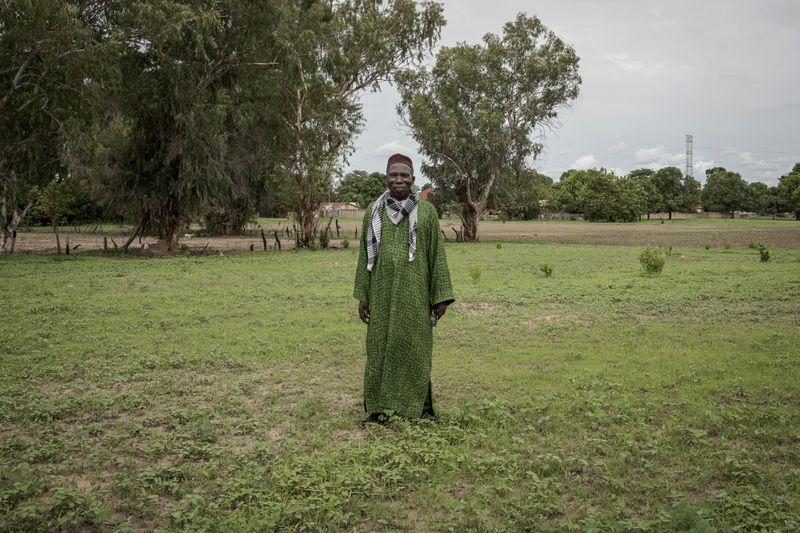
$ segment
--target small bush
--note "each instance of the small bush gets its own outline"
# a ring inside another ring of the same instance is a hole
[[[550,262],[546,261],[542,262],[539,266],[540,271],[544,274],[545,277],[551,277],[553,273],[553,268]]]
[[[711,246],[710,244],[706,244],[705,246],[705,250],[710,250]]]
[[[496,247],[499,251],[502,248],[502,244],[498,242],[496,245]]]
[[[472,267],[470,270],[470,276],[473,282],[477,284],[480,280],[481,274],[481,269],[478,267]]]
[[[319,243],[321,248],[326,249],[328,248],[330,242],[331,232],[329,227],[324,229],[319,230]]]
[[[730,250],[732,247],[731,243],[729,241],[725,241],[723,246],[725,250]]]
[[[665,258],[660,249],[648,246],[645,250],[642,251],[639,257],[639,260],[646,274],[660,274],[665,263]]]
[[[762,262],[766,262],[770,261],[770,253],[768,248],[764,245],[760,243],[759,242],[758,249],[760,256],[760,261]]]
[[[342,241],[342,246],[344,249],[348,249],[350,245],[350,241],[346,238]]]
[[[753,241],[749,241],[748,244],[748,248],[755,250],[757,250],[761,244],[757,242]]]

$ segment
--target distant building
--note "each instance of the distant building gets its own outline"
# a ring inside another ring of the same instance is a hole
[[[355,202],[330,202],[321,204],[318,211],[318,215],[321,217],[346,217],[344,216],[360,217],[364,217],[365,210],[361,208]]]
[[[434,187],[430,187],[421,191],[420,192],[418,196],[420,200],[432,201],[431,200],[431,196],[435,193],[437,189],[432,188]]]

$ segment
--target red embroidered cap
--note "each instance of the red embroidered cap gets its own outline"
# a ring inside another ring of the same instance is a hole
[[[387,174],[389,169],[392,165],[397,163],[407,165],[411,170],[413,176],[413,164],[412,160],[408,157],[402,154],[397,153],[389,157],[387,164]]]

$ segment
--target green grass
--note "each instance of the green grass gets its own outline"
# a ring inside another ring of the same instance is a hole
[[[689,531],[797,531],[800,519],[800,250],[775,250],[768,264],[753,249],[674,248],[660,276],[643,276],[638,247],[490,243],[447,246],[458,301],[436,327],[433,376],[438,422],[395,420],[387,426],[360,426],[364,331],[351,296],[356,250],[246,254],[149,260],[74,256],[0,256],[0,530],[55,529],[271,530],[275,529]],[[545,277],[538,265],[552,264],[553,277]]]

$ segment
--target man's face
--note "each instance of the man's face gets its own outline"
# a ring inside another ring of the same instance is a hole
[[[393,165],[386,174],[386,185],[391,194],[395,199],[402,200],[406,199],[409,195],[414,182],[414,178],[403,165]]]

